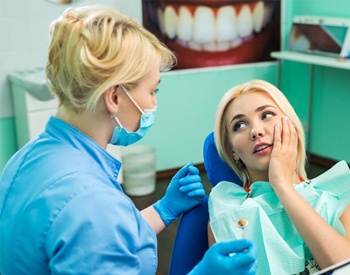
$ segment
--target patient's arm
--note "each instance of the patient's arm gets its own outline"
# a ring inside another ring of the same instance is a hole
[[[210,222],[208,222],[207,230],[208,232],[208,245],[209,247],[213,245],[216,242],[211,228],[210,226]]]

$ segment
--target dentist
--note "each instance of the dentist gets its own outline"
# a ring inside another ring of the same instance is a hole
[[[157,103],[155,94],[160,80],[160,71],[169,70],[175,63],[175,56],[150,33],[130,19],[111,8],[97,5],[69,9],[51,25],[51,39],[46,70],[49,85],[59,101],[57,114],[49,119],[45,129],[38,137],[28,143],[10,159],[0,178],[0,274],[155,274],[157,269],[157,234],[185,212],[199,204],[205,195],[198,169],[190,163],[180,169],[172,179],[163,198],[142,211],[138,210],[116,181],[121,164],[104,150],[108,144],[127,146],[141,139],[153,124]],[[215,244],[190,274],[208,274],[214,270],[216,274],[254,274],[256,267],[256,246],[246,239]]]

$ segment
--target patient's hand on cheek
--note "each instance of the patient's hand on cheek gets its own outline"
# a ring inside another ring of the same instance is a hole
[[[298,139],[298,135],[295,126],[286,116],[281,119],[281,123],[276,124],[274,130],[274,138],[273,147],[269,164],[269,180],[271,185],[274,189],[280,187],[292,184],[296,168],[296,163],[298,151],[297,152]]]

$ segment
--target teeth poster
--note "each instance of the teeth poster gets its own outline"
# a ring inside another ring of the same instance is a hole
[[[176,0],[142,0],[143,25],[154,34],[175,53],[178,59],[178,63],[175,69],[185,69],[260,62],[271,60],[270,52],[280,50],[280,14],[281,0],[267,0],[261,1],[247,0],[243,1],[239,0],[194,0],[190,1]]]

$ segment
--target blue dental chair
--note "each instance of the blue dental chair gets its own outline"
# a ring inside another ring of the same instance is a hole
[[[208,197],[207,195],[201,204],[187,212],[183,214],[180,221],[175,239],[169,266],[169,275],[183,275],[188,273],[203,257],[208,248],[208,244],[207,227],[209,218],[208,207]],[[206,137],[203,148],[204,166],[209,180],[212,184],[214,186],[221,181],[230,181],[238,184],[243,185],[241,180],[231,168],[224,162],[220,158],[216,149],[214,141],[214,137],[213,132]]]

